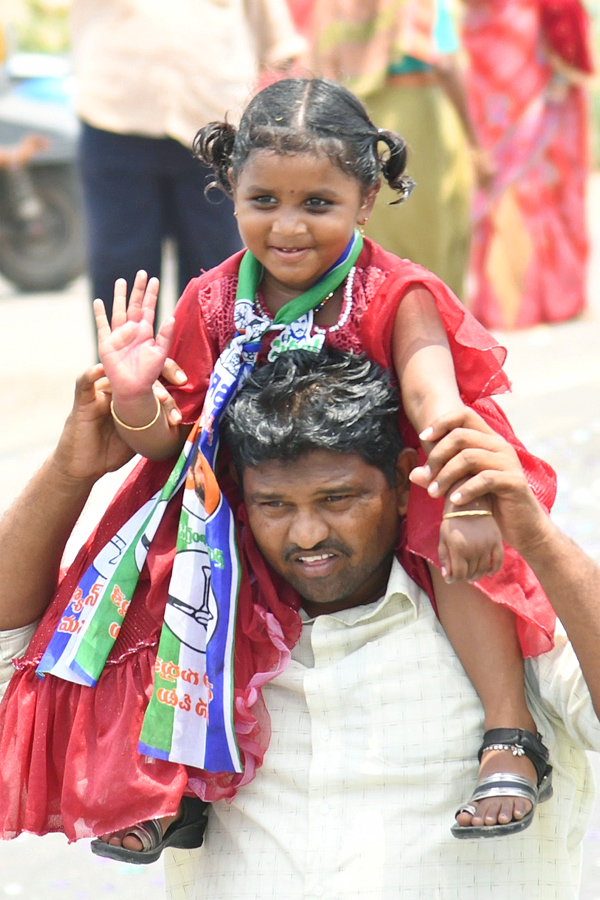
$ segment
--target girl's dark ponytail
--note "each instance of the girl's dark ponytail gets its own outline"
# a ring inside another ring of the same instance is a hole
[[[375,141],[375,150],[380,160],[382,175],[390,187],[401,195],[393,204],[398,204],[408,197],[415,185],[414,180],[404,174],[407,161],[407,150],[406,143],[402,137],[395,132],[384,129],[379,129]],[[390,153],[379,154],[376,149],[379,142],[385,143]]]
[[[211,122],[199,130],[195,136],[192,147],[194,156],[214,171],[216,180],[207,187],[219,186],[230,196],[232,192],[229,177],[229,171],[232,165],[232,156],[237,130],[234,126],[227,122]]]

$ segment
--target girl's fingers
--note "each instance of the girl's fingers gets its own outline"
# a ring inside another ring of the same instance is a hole
[[[445,542],[441,542],[438,548],[438,553],[440,565],[440,570],[443,578],[446,580],[450,579],[452,575],[451,559]]]
[[[479,557],[468,564],[468,569],[467,580],[471,583],[477,581],[488,573],[489,565],[489,560]]]
[[[95,319],[98,342],[100,343],[110,335],[111,330],[106,313],[104,302],[98,298],[93,301],[93,310]]]
[[[111,326],[113,330],[126,322],[127,318],[127,282],[122,278],[115,280],[113,299],[113,306]]]
[[[489,567],[486,574],[492,575],[498,572],[502,566],[504,558],[504,549],[502,544],[498,543],[494,547],[490,556]]]
[[[138,270],[135,277],[131,292],[127,313],[127,318],[134,321],[139,321],[142,317],[142,312],[144,304],[146,290],[148,282],[148,274],[143,270]]]
[[[450,568],[451,574],[450,581],[455,582],[465,580],[468,578],[469,571],[467,562],[455,553],[450,552]]]
[[[145,287],[140,308],[142,316],[153,325],[154,323],[159,290],[159,278],[153,277],[148,280],[146,275]]]

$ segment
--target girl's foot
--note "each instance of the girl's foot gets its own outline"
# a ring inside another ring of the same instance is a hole
[[[491,797],[468,803],[477,809],[474,815],[466,811],[459,812],[456,817],[457,823],[462,826],[490,826],[498,824],[507,824],[515,820],[521,820],[532,808],[532,802],[522,797],[508,797]],[[537,785],[537,773],[534,765],[525,755],[515,756],[512,752],[503,750],[488,750],[483,752],[478,773],[478,783],[491,775],[499,773],[524,776]]]
[[[141,851],[144,849],[141,839],[134,834],[129,827],[118,831],[100,836],[101,841],[111,846],[122,847],[128,850],[137,851]],[[181,805],[175,815],[154,819],[160,826],[163,836],[171,824],[181,817]]]
[[[456,813],[456,822],[452,829],[453,836],[461,838],[495,837],[517,832],[530,825],[536,804],[552,797],[552,768],[548,763],[548,751],[542,742],[540,735],[527,730],[495,728],[485,732],[483,744],[479,752],[480,768],[477,786],[470,800]]]
[[[196,797],[183,797],[177,815],[144,821],[125,829],[105,835],[91,842],[91,851],[98,855],[133,864],[148,864],[157,861],[164,849],[169,846],[181,849],[193,849],[202,845],[207,822],[207,812],[208,804]]]

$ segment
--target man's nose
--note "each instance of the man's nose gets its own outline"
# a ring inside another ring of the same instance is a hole
[[[313,510],[297,510],[292,520],[288,536],[289,542],[305,550],[311,549],[328,538],[330,531],[329,527],[323,517]]]

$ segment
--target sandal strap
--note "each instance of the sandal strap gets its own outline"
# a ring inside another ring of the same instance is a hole
[[[510,796],[511,797],[519,797],[530,801],[535,808],[538,798],[538,789],[534,782],[529,778],[511,773],[495,773],[483,779],[477,784],[468,803],[477,802],[485,798]]]
[[[136,824],[127,829],[126,834],[136,837],[142,843],[142,851],[148,851],[153,850],[159,846],[163,838],[162,828],[158,819],[151,819]]]
[[[529,731],[521,729],[513,729],[495,728],[485,732],[482,744],[477,756],[480,763],[484,751],[491,749],[511,749],[514,755],[525,755],[534,765],[537,775],[537,786],[539,787],[545,777],[551,773],[552,767],[548,764],[549,752],[547,748],[543,743],[541,733],[534,734]]]
[[[165,833],[165,839],[174,832],[193,824],[198,824],[202,822],[206,825],[207,821],[207,812],[210,804],[195,797],[183,796],[180,805],[180,815],[169,827]]]

